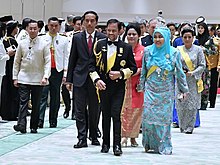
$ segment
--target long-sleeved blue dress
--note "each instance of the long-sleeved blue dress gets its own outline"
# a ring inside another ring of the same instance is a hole
[[[188,92],[188,87],[186,81],[186,77],[182,69],[181,56],[178,50],[170,46],[170,54],[164,55],[166,58],[166,63],[171,67],[170,71],[159,67],[149,76],[147,78],[147,74],[150,69],[148,66],[149,58],[152,58],[151,46],[145,48],[144,53],[142,65],[142,70],[140,80],[140,87],[144,92],[144,109],[142,119],[142,130],[143,138],[142,143],[147,153],[151,151],[162,154],[172,154],[171,132],[171,128],[173,108],[175,96],[174,93],[175,89],[174,78],[176,79],[177,86],[182,93]]]

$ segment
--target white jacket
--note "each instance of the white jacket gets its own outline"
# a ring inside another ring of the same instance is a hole
[[[9,60],[10,57],[9,56],[6,52],[6,51],[3,44],[2,39],[0,39],[0,76],[4,76],[5,75],[5,71],[6,61]]]
[[[34,38],[36,39],[26,39],[21,41],[17,48],[17,50],[15,56],[13,67],[13,80],[18,80],[18,83],[24,84],[35,85],[40,85],[41,80],[44,78],[49,78],[51,70],[51,55],[50,53],[48,44],[41,38],[39,37]]]
[[[58,33],[56,37],[55,35],[54,42],[55,56],[55,62],[57,71],[59,72],[63,70],[64,70],[64,77],[66,77],[68,65],[68,56],[69,58],[68,50],[68,46],[69,42],[67,37],[63,36],[62,36]],[[48,32],[47,34],[41,36],[47,43],[50,47],[52,41],[52,37],[51,37]]]

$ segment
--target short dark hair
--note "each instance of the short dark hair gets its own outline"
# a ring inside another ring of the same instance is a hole
[[[72,20],[73,24],[77,23],[75,22],[82,19],[82,17],[80,16],[76,16],[73,18],[73,22]]]
[[[194,28],[188,27],[184,28],[183,28],[181,32],[181,36],[185,35],[184,34],[189,32],[192,33],[192,36],[196,35],[195,34],[194,30],[192,29]]]
[[[210,25],[208,27],[209,30],[213,31],[217,30],[216,29],[214,26]]]
[[[26,28],[31,20],[31,18],[24,18],[22,21],[22,26],[21,27],[22,29],[26,29]]]
[[[44,23],[43,20],[38,20],[37,22],[38,26],[40,29],[44,27]]]
[[[48,19],[48,23],[51,21],[57,21],[59,24],[59,19],[56,17],[51,17]]]
[[[168,29],[170,26],[174,26],[175,28],[176,29],[177,29],[176,25],[174,24],[176,23],[171,22],[167,23],[166,27],[167,25]]]
[[[28,25],[31,23],[39,23],[35,20],[31,19]]]
[[[127,27],[126,26],[126,30],[125,34],[127,35],[128,30],[133,28],[133,30],[134,28],[137,33],[139,37],[141,35],[141,31],[140,28],[139,23],[129,23]]]
[[[120,26],[119,30],[120,30],[125,27],[125,24],[123,22],[119,22],[119,26]]]
[[[36,23],[37,24],[37,21],[32,19],[31,19],[28,24],[29,27],[30,23]],[[37,25],[37,26],[38,26],[39,25]]]
[[[94,11],[90,10],[92,11],[87,11],[83,14],[82,19],[83,20],[84,20],[86,15],[88,14],[92,14],[96,16],[95,20],[96,18],[96,22],[98,22],[98,18],[99,18],[98,14]]]
[[[116,19],[109,19],[107,22],[107,27],[109,24],[116,23],[117,23],[118,27],[118,30],[120,30],[120,25],[118,20]]]

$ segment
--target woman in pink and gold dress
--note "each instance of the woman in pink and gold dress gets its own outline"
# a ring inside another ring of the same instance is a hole
[[[144,50],[143,46],[139,44],[139,38],[141,33],[140,28],[138,24],[137,24],[132,23],[127,26],[126,31],[128,43],[132,46],[133,50],[134,57],[138,68],[137,73],[133,75],[130,79],[127,80],[126,85],[126,91],[124,104],[123,109],[121,113],[122,127],[122,146],[127,146],[127,142],[128,138],[131,138],[131,146],[134,147],[138,146],[138,145],[135,139],[136,138],[138,137],[141,123],[141,120],[143,108],[143,101],[144,97],[142,92],[137,92],[136,88],[139,81],[142,64],[142,58]]]

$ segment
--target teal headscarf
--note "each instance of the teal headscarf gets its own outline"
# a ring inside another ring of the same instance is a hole
[[[172,53],[174,53],[170,51],[174,49],[171,48],[170,42],[170,38],[171,34],[169,28],[165,27],[160,27],[156,28],[153,34],[154,37],[155,33],[159,33],[163,36],[164,40],[164,44],[160,47],[158,48],[154,43],[150,46],[148,48],[150,52],[150,57],[149,55],[147,67],[149,68],[154,65],[158,66],[159,68],[164,69],[169,71],[173,68],[172,67],[170,64],[171,61],[170,60],[172,56]]]

